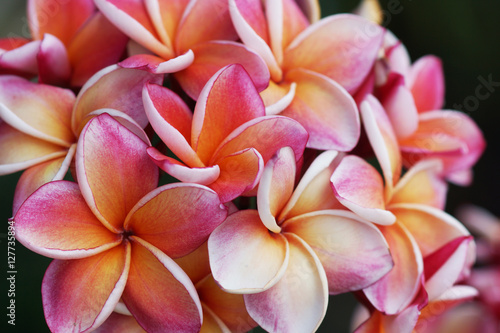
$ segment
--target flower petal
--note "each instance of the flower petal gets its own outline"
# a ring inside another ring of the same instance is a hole
[[[331,177],[332,186],[336,197],[342,204],[363,218],[378,224],[387,225],[394,223],[396,219],[394,215],[385,209],[384,196],[384,186],[381,176],[375,168],[359,157],[354,155],[350,155],[343,158]]]
[[[120,314],[114,311],[106,320],[102,325],[101,325],[93,332],[98,333],[146,333],[143,328],[139,325],[133,316]]]
[[[130,1],[122,0],[94,0],[95,4],[106,17],[110,21],[119,29],[133,40],[165,59],[171,59],[174,55],[173,50],[162,43],[158,35],[145,6],[144,1],[140,0],[134,0]]]
[[[316,253],[324,268],[328,279],[329,290],[330,294],[337,294],[362,289],[374,283],[392,269],[393,263],[387,243],[378,229],[374,226],[361,220],[351,212],[339,210],[324,210],[301,215],[288,220],[282,225],[283,231],[295,234],[305,241]]]
[[[82,193],[90,208],[103,224],[111,230],[116,232],[120,231],[127,215],[133,206],[146,194],[157,187],[159,174],[156,166],[146,153],[147,144],[142,140],[107,114],[102,114],[89,121],[82,133],[77,147],[76,158],[76,171],[78,180]]]
[[[228,65],[237,63],[243,66],[250,76],[257,90],[261,91],[265,89],[269,82],[269,70],[259,55],[244,45],[230,41],[210,41],[195,45],[191,49],[194,54],[194,60],[192,64],[184,70],[175,73],[175,77],[185,91],[192,99],[197,100],[204,86],[217,71]]]
[[[92,0],[79,0],[63,2],[56,0],[29,0],[27,10],[31,33],[34,38],[40,40],[47,34],[51,34],[55,36],[67,46],[71,39],[81,27],[95,12],[95,7]]]
[[[193,184],[178,183],[161,186],[149,193],[138,202],[130,212],[125,222],[124,229],[153,245],[170,257],[175,258],[183,256],[193,251],[206,241],[213,230],[224,221],[227,215],[227,210],[221,203],[217,194],[205,186]]]
[[[33,251],[52,258],[67,259],[88,257],[114,247],[121,242],[121,236],[112,233],[103,226],[92,213],[86,204],[80,192],[77,184],[66,181],[55,181],[44,185],[26,200],[15,215],[17,239],[24,245]]]
[[[205,86],[200,95],[194,111],[191,138],[191,145],[203,162],[207,164],[216,149],[223,140],[234,130],[239,126],[257,117],[264,116],[265,110],[263,103],[250,77],[241,65],[230,65],[217,72],[209,81]]]
[[[208,247],[207,242],[204,242],[202,245],[192,252],[185,256],[174,259],[174,260],[190,278],[195,285],[211,274],[209,262]]]
[[[222,288],[233,293],[256,293],[270,288],[282,277],[287,267],[289,252],[288,243],[283,235],[271,233],[262,223],[256,210],[243,210],[230,215],[211,235],[208,241],[209,256],[213,277]]]
[[[123,68],[135,69],[139,69],[147,71],[151,73],[157,74],[174,73],[185,69],[193,63],[194,59],[194,53],[189,49],[187,52],[178,56],[165,61],[164,59],[150,54],[140,54],[134,55],[120,62],[119,66]]]
[[[421,277],[423,272],[423,265],[422,258],[416,243],[403,225],[396,223],[390,226],[384,226],[380,228],[388,243],[394,263],[392,270],[379,280],[372,285],[363,290],[366,296],[376,309],[389,315],[397,314],[402,311],[410,304],[420,288]]]
[[[353,149],[359,139],[360,131],[360,123],[358,111],[354,100],[344,88],[326,76],[304,69],[298,69],[287,72],[284,80],[297,83],[294,97],[291,104],[280,114],[293,118],[302,124],[310,134],[307,147],[323,150],[334,149],[342,151],[349,151]]]
[[[341,159],[336,157],[339,156],[337,151],[331,150],[322,153],[313,161],[302,177],[295,190],[278,218],[280,220],[319,210],[343,208],[336,198],[329,181],[331,176]]]
[[[76,145],[73,145],[66,156],[58,158],[33,166],[24,172],[18,181],[14,195],[13,212],[15,214],[23,202],[37,189],[44,184],[56,180],[62,180],[68,171],[75,154],[76,149]]]
[[[287,117],[279,116],[266,116],[256,118],[249,121],[239,127],[226,137],[212,157],[212,161],[216,161],[228,155],[251,147],[257,150],[261,155],[265,163],[273,156],[276,151],[282,147],[288,146],[292,148],[297,162],[301,158],[307,141],[308,135],[306,130],[296,121]]]
[[[112,312],[118,302],[126,284],[130,263],[130,246],[127,242],[114,248],[99,254],[86,258],[74,260],[54,260],[46,271],[42,284],[42,298],[45,316],[48,325],[52,332],[82,332],[94,329],[100,326]]]
[[[362,103],[360,108],[363,124],[371,146],[374,151],[383,173],[386,187],[385,194],[387,199],[392,196],[393,187],[398,181],[401,173],[402,165],[401,155],[399,150],[399,146],[392,126],[382,106],[376,98],[369,94]]]
[[[16,172],[53,159],[62,157],[67,154],[67,149],[63,147],[32,137],[17,130],[0,120],[0,175],[3,175]]]
[[[161,84],[163,79],[161,75],[156,75],[140,70],[121,68],[115,65],[104,68],[97,73],[83,86],[78,95],[75,104],[72,116],[72,127],[76,134],[84,126],[83,120],[89,113],[99,109],[106,108],[115,109],[124,112],[137,122],[143,128],[147,125],[148,121],[145,114],[141,96],[143,87],[146,82]]]
[[[155,131],[167,146],[178,158],[191,167],[196,167],[200,168],[205,166],[193,149],[190,144],[191,136],[192,112],[182,99],[178,95],[166,88],[152,84],[145,84],[143,91],[143,102],[145,111],[151,125]]]
[[[18,130],[30,135],[55,144],[68,147],[75,141],[74,135],[71,130],[70,121],[72,108],[75,101],[75,97],[72,91],[52,86],[41,84],[36,84],[24,79],[13,76],[2,76],[0,79],[0,117],[7,123]]]
[[[190,332],[199,331],[202,320],[202,311],[200,301],[193,285],[189,278],[175,262],[155,247],[138,237],[132,236],[132,251],[129,277],[122,298],[126,306],[144,329],[149,332],[184,331]]]
[[[38,64],[36,58],[37,53],[39,52],[41,41],[31,41],[29,40],[23,41],[16,46],[18,40],[14,41],[14,45],[7,43],[10,39],[0,39],[1,44],[0,47],[0,74],[5,75],[17,75],[28,78],[35,77],[38,73]]]
[[[71,69],[67,51],[63,43],[56,37],[50,34],[46,33],[43,37],[37,57],[38,66],[39,82],[54,85],[66,85],[69,80],[71,73]]]
[[[327,17],[310,26],[299,34],[285,51],[283,69],[287,71],[295,68],[304,68],[325,75],[339,83],[350,93],[354,93],[364,81],[375,61],[382,43],[384,30],[374,23],[355,15],[341,14]]]
[[[413,330],[419,318],[420,312],[417,305],[412,305],[403,310],[402,312],[395,315],[387,315],[375,310],[367,321],[366,321],[353,332],[355,333],[371,333],[375,332],[386,333],[409,333],[414,332]]]
[[[221,201],[225,203],[234,199],[240,195],[255,188],[259,181],[264,167],[264,161],[258,151],[252,148],[249,148],[224,157],[216,162],[220,170],[220,176],[209,186],[219,194]]]
[[[445,83],[443,70],[441,60],[435,56],[424,56],[416,61],[411,68],[408,77],[409,81],[408,84],[411,88],[411,92],[414,98],[418,112],[422,112],[441,109],[444,103]]]
[[[290,259],[285,274],[273,287],[263,292],[244,296],[248,312],[257,323],[264,329],[271,332],[314,332],[319,326],[325,315],[328,301],[328,291],[327,278],[319,260],[313,251],[303,240],[292,234],[285,234],[290,246]]]
[[[193,183],[204,185],[208,185],[211,184],[219,178],[220,174],[220,169],[218,165],[208,167],[196,168],[191,168],[185,165],[173,158],[164,155],[155,148],[153,147],[147,148],[147,152],[156,165],[168,174],[182,182]]]
[[[126,45],[129,39],[108,20],[104,16],[102,13],[98,12],[81,28],[71,41],[67,49],[69,58],[73,71],[71,77],[71,86],[81,87],[94,74],[103,68],[111,65],[117,63],[125,51]]]
[[[282,209],[288,201],[293,191],[294,187],[296,172],[296,165],[295,158],[293,151],[290,147],[283,147],[269,160],[265,167],[261,178],[257,196],[257,204],[259,215],[266,228],[278,234],[281,230],[277,223],[276,218],[280,213]]]

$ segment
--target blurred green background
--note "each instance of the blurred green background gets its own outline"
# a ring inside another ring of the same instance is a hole
[[[500,83],[500,30],[498,18],[500,11],[500,0],[464,0],[460,1],[446,0],[435,1],[429,0],[389,0],[381,2],[385,13],[384,26],[394,32],[405,44],[413,60],[427,54],[434,54],[443,60],[446,82],[446,108],[455,108],[475,94],[476,87],[481,84],[480,77]],[[1,313],[0,332],[49,332],[43,317],[40,288],[44,272],[50,260],[28,251],[20,243],[16,244],[16,326],[7,325],[7,304],[7,251],[6,247],[7,219],[12,215],[11,204],[18,174],[0,177],[0,218],[5,223],[0,232],[0,240],[3,277],[0,285]],[[461,203],[473,203],[484,207],[500,217],[500,183],[499,179],[500,129],[500,87],[495,87],[489,98],[482,100],[476,105],[471,104],[462,110],[474,119],[483,131],[488,143],[487,150],[475,168],[475,182],[469,187],[465,188],[450,186],[447,211],[453,214]],[[28,31],[24,0],[0,0],[0,37],[6,37],[13,34],[27,36]],[[352,296],[348,295],[331,297],[328,313],[318,332],[349,332],[349,317],[355,302]],[[348,0],[322,0],[322,16],[351,11],[359,1]]]

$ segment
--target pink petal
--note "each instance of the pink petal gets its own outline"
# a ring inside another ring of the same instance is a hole
[[[384,187],[382,179],[378,171],[364,160],[354,155],[350,155],[343,158],[331,177],[332,186],[336,197],[342,204],[363,218],[378,224],[387,225],[394,223],[396,219],[394,215],[385,209]]]
[[[401,313],[393,315],[387,315],[375,310],[368,320],[355,330],[354,333],[372,333],[376,332],[385,333],[412,333],[419,317],[420,312],[417,306],[413,305],[404,309]]]
[[[229,0],[229,10],[234,27],[243,43],[258,53],[266,63],[269,69],[271,77],[274,81],[279,82],[282,80],[282,70],[269,45],[270,42],[267,34],[268,28],[264,17],[263,8],[256,3],[243,0]]]
[[[264,329],[271,332],[314,332],[319,326],[325,315],[328,301],[328,293],[327,278],[319,260],[311,248],[300,238],[292,234],[285,234],[290,246],[290,259],[285,274],[273,287],[263,292],[244,296],[247,309],[252,318]]]
[[[452,240],[436,251],[424,257],[424,262],[425,288],[428,295],[431,300],[436,298],[456,283],[461,276],[461,274],[465,265],[470,244],[472,240],[472,236],[463,236]]]
[[[474,165],[482,154],[485,148],[485,141],[482,132],[471,118],[462,112],[445,110],[425,112],[419,116],[419,128],[412,136],[400,142],[400,145],[404,160],[405,165],[409,166],[414,164],[420,160],[433,157],[441,159],[444,165],[444,174],[468,169]]]
[[[158,183],[158,169],[146,153],[147,144],[107,114],[103,114],[91,119],[82,132],[77,148],[76,163],[76,172],[82,193],[90,208],[103,224],[110,229],[117,232],[121,229],[127,215],[133,206],[146,194],[155,188]]]
[[[175,262],[158,249],[147,242],[136,236],[132,236],[132,252],[129,276],[122,298],[126,306],[144,329],[149,332],[162,332],[182,330],[192,332],[197,331],[201,328],[202,311],[200,301],[194,287],[189,278]]]
[[[3,45],[0,48],[0,74],[5,75],[17,75],[29,78],[36,76],[38,73],[38,64],[36,58],[37,53],[39,52],[41,41],[27,41],[17,47],[11,47],[11,45]],[[8,41],[8,39],[0,39],[0,42],[3,42],[2,44],[6,44],[2,41]]]
[[[39,82],[54,85],[65,85],[69,80],[71,73],[71,69],[67,51],[65,46],[58,38],[50,34],[46,33],[43,37],[37,57],[39,77]]]
[[[339,209],[343,207],[335,197],[334,193],[329,181],[332,174],[335,169],[342,158],[336,158],[339,156],[337,151],[331,150],[322,153],[313,161],[302,177],[291,197],[286,205],[282,210],[278,218],[280,220],[297,216],[303,214],[316,211],[328,209]]]
[[[78,32],[71,41],[67,49],[69,58],[73,71],[71,77],[71,86],[81,87],[94,74],[103,68],[111,65],[117,63],[125,52],[126,45],[129,39],[109,21],[106,19],[102,13],[95,13]]]
[[[222,68],[231,64],[237,63],[243,66],[252,79],[255,86],[258,91],[264,90],[269,85],[269,71],[266,65],[257,53],[241,44],[229,41],[210,41],[195,45],[191,49],[194,54],[194,59],[193,63],[183,70],[175,73],[175,77],[185,91],[192,99],[197,100],[204,86],[214,74]]]
[[[392,126],[382,106],[376,98],[369,94],[361,105],[360,109],[364,127],[368,137],[371,146],[381,167],[384,176],[386,189],[385,193],[387,197],[391,197],[393,187],[398,181],[401,173],[402,165],[402,161],[398,143]]]
[[[145,71],[121,68],[115,65],[106,68],[98,72],[83,86],[78,95],[74,108],[72,118],[72,127],[75,132],[84,127],[83,120],[89,113],[98,109],[107,108],[115,109],[124,112],[137,122],[143,128],[147,125],[148,121],[145,114],[141,96],[143,87],[146,82],[161,84],[163,79],[161,75],[157,75],[151,74]]]
[[[97,333],[147,333],[142,328],[137,322],[133,316],[127,315],[123,315],[113,311],[103,324],[98,327],[94,332]]]
[[[183,182],[194,183],[203,185],[207,185],[211,184],[219,178],[220,174],[220,167],[216,165],[208,167],[196,168],[191,168],[185,165],[173,158],[164,155],[155,148],[153,147],[148,147],[147,152],[156,165],[173,177]]]
[[[212,0],[199,0],[188,4],[177,29],[175,44],[175,48],[178,53],[184,52],[191,48],[195,45],[214,40],[237,40],[237,35],[230,18],[227,1],[220,1],[214,4]]]
[[[255,188],[259,181],[264,167],[264,161],[258,151],[252,148],[248,148],[225,157],[217,161],[217,165],[220,169],[219,177],[209,186],[219,194],[221,201],[225,203],[234,199],[242,194]]]
[[[234,293],[256,293],[270,288],[282,277],[288,264],[289,250],[288,243],[282,235],[271,233],[262,223],[256,210],[243,210],[230,215],[211,235],[208,241],[210,264],[213,276],[217,283],[223,288]]]
[[[287,72],[285,79],[289,82],[293,82],[297,84],[294,98],[291,104],[280,114],[293,118],[302,124],[310,135],[307,147],[323,150],[332,149],[343,151],[351,151],[359,139],[360,131],[359,115],[354,100],[344,88],[326,76],[304,69],[298,69]]]
[[[277,84],[270,80],[269,85],[266,89],[261,92],[261,96],[266,106],[266,115],[276,115],[280,113],[290,105],[295,95],[296,87],[296,83],[281,82]]]
[[[207,164],[210,159],[221,142],[234,130],[239,126],[257,117],[264,116],[265,112],[263,103],[250,77],[241,65],[231,65],[222,69],[214,75],[206,85],[200,95],[194,111],[191,139],[191,145],[203,162]]]
[[[304,13],[310,22],[313,23],[319,20],[320,18],[320,6],[318,1],[314,0],[295,0],[295,1]]]
[[[422,258],[415,241],[403,225],[396,223],[390,226],[380,228],[389,245],[389,247],[394,262],[394,266],[390,272],[372,285],[363,290],[366,296],[376,309],[389,315],[396,314],[402,311],[410,304],[420,288],[420,281],[423,271],[423,265]]]
[[[49,257],[62,259],[85,258],[104,251],[115,246],[121,242],[121,236],[108,231],[91,212],[80,192],[77,184],[66,181],[55,181],[44,185],[26,200],[15,215],[17,239],[24,245],[33,251]]]
[[[338,210],[325,210],[301,215],[285,221],[283,225],[283,232],[289,232],[295,234],[305,241],[316,253],[327,275],[330,294],[337,294],[365,288],[377,281],[392,269],[393,263],[388,245],[379,230],[371,224],[361,221],[354,213]]]
[[[157,85],[149,84],[145,84],[143,91],[143,101],[146,114],[154,130],[167,146],[178,158],[191,167],[196,167],[200,168],[205,166],[190,145],[191,136],[192,112],[180,97],[170,90]]]
[[[68,171],[75,154],[76,149],[76,145],[73,145],[66,156],[54,159],[48,161],[32,167],[25,171],[19,179],[15,189],[13,208],[13,213],[15,214],[23,202],[37,189],[41,186],[51,181],[62,180]]]
[[[441,60],[435,56],[424,56],[416,61],[412,66],[408,76],[409,80],[408,84],[411,89],[418,112],[422,112],[441,109],[444,103],[445,86],[443,70]]]
[[[287,117],[279,116],[265,116],[251,120],[239,127],[226,137],[212,157],[212,161],[217,161],[227,155],[252,147],[260,153],[265,163],[273,156],[276,151],[282,147],[288,146],[292,148],[297,162],[301,158],[307,141],[308,135],[305,129],[296,121]]]
[[[441,166],[440,162],[436,160],[425,160],[418,163],[408,170],[398,183],[394,189],[390,204],[405,203],[417,203],[432,206],[443,210],[446,202],[447,185],[440,176]]]
[[[293,191],[294,187],[296,172],[296,166],[295,157],[290,147],[284,147],[279,150],[268,162],[265,167],[261,178],[257,196],[257,204],[259,215],[266,228],[278,234],[281,230],[277,223],[282,221],[276,221],[276,218],[280,213],[282,209],[288,201]]]
[[[95,4],[108,20],[130,38],[161,57],[167,60],[175,56],[173,50],[162,43],[158,35],[145,6],[144,1],[140,0],[133,0],[129,1],[121,0],[94,0]]]
[[[354,93],[363,82],[374,64],[383,40],[383,29],[376,25],[358,16],[346,14],[341,14],[325,18],[310,26],[294,39],[285,51],[283,69],[287,71],[295,68],[304,68],[325,75],[339,83],[350,93]]]
[[[0,79],[0,115],[5,122],[22,132],[52,143],[68,147],[76,140],[71,130],[70,123],[71,112],[75,99],[74,93],[69,90],[42,84],[36,84],[21,78],[13,76],[2,76]]]
[[[464,223],[467,228],[492,244],[500,244],[500,224],[499,219],[489,211],[481,207],[468,204],[470,205],[462,205],[459,209],[456,215],[461,222]]]
[[[281,52],[304,30],[311,24],[308,19],[301,10],[299,6],[295,0],[282,0],[283,12],[283,17],[282,28],[282,35],[279,39],[273,36],[273,41],[278,40],[281,42],[279,46]],[[275,19],[276,12],[267,10],[267,14],[271,24]],[[276,55],[278,47],[273,49]],[[278,1],[268,1],[268,3],[274,3]],[[270,25],[272,34],[272,25]]]
[[[36,39],[41,40],[45,34],[51,34],[55,36],[67,46],[71,39],[81,27],[95,12],[95,7],[92,0],[78,0],[63,2],[56,0],[29,0],[27,9],[28,15],[28,20],[32,36]]]
[[[42,298],[45,317],[51,332],[82,332],[94,329],[100,326],[112,312],[118,302],[126,284],[130,263],[130,247],[127,242],[114,248],[99,254],[86,258],[74,260],[54,260],[46,271],[42,284]]]
[[[201,185],[179,183],[165,185],[158,188],[149,193],[138,202],[130,212],[125,223],[124,228],[131,233],[153,245],[172,258],[181,257],[193,251],[206,241],[213,230],[224,221],[227,215],[227,209],[222,205],[217,194],[208,188]]]
[[[50,160],[62,157],[67,154],[67,148],[62,147],[30,136],[18,131],[0,120],[0,175],[10,174]]]
[[[395,135],[399,138],[404,138],[414,133],[418,127],[418,113],[414,98],[411,91],[405,84],[404,78],[402,75],[395,73],[391,73],[387,79],[387,81],[384,86],[380,89],[380,101],[391,121]]]

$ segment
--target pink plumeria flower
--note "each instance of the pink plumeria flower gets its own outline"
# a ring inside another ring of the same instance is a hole
[[[313,8],[304,4],[312,1],[276,0],[261,1],[257,0],[229,0],[229,10],[235,27],[242,41],[257,52],[265,61],[271,74],[270,86],[262,94],[269,114],[281,114],[296,119],[306,128],[310,135],[308,147],[318,149],[332,149],[349,152],[359,140],[360,130],[358,110],[351,95],[357,91],[370,71],[377,57],[383,38],[383,29],[375,24],[355,15],[336,15],[324,18],[312,24],[300,8]]]
[[[244,210],[231,214],[211,235],[208,242],[209,256],[213,277],[221,287],[230,292],[243,294],[247,309],[252,318],[264,329],[271,332],[313,332],[318,328],[326,312],[329,292],[335,294],[363,288],[376,281],[391,269],[392,261],[386,242],[377,228],[348,211],[331,209],[337,204],[327,181],[335,164],[336,151],[328,151],[319,156],[312,164],[294,191],[296,165],[293,149],[284,146],[266,165],[259,187],[257,197],[258,210]]]
[[[461,112],[453,110],[441,110],[444,104],[444,75],[440,59],[431,55],[422,57],[412,64],[406,50],[399,40],[391,33],[386,34],[385,48],[386,56],[379,62],[378,95],[390,119],[398,139],[405,167],[410,167],[422,160],[432,158],[440,159],[443,164],[442,174],[449,180],[460,185],[470,184],[472,180],[472,167],[478,160],[485,148],[485,141],[480,130],[472,119],[467,115]]]
[[[0,39],[0,74],[14,74],[30,78],[38,75],[40,82],[49,84],[65,86],[80,87],[94,74],[101,69],[117,62],[125,51],[128,38],[108,21],[102,14],[98,12],[92,0],[74,0],[70,1],[48,0],[28,0],[27,8],[29,29],[33,40],[17,37]]]
[[[267,87],[269,80],[269,71],[258,55],[240,43],[234,42],[237,38],[228,13],[228,5],[226,0],[168,0],[164,1],[154,0],[95,0],[95,4],[108,19],[133,40],[146,50],[135,51],[136,55],[120,63],[121,67],[140,68],[157,73],[174,73],[175,78],[190,97],[196,100],[205,84],[211,76],[224,66],[234,63],[241,63],[250,74],[259,91]]]
[[[474,260],[474,244],[468,231],[461,223],[443,211],[447,186],[439,176],[440,165],[438,161],[422,161],[414,166],[401,178],[401,159],[397,140],[388,117],[379,102],[370,94],[361,105],[361,113],[366,132],[382,170],[384,179],[375,168],[364,160],[354,155],[344,157],[331,177],[332,185],[337,198],[345,207],[367,220],[377,224],[389,244],[394,262],[394,268],[380,280],[363,290],[366,297],[376,309],[388,315],[396,315],[408,308],[418,293],[424,278],[426,291],[431,299],[437,296],[467,274]],[[426,259],[435,271],[426,274]]]
[[[154,130],[167,146],[182,162],[164,155],[154,148],[149,148],[148,153],[161,169],[183,182],[192,182],[206,185],[213,189],[220,195],[223,202],[227,202],[255,188],[259,182],[263,166],[280,147],[289,146],[293,148],[297,162],[301,158],[308,136],[304,128],[296,121],[290,118],[281,116],[265,116],[265,108],[254,83],[241,65],[231,65],[222,69],[212,77],[201,92],[193,113],[177,95],[168,89],[152,84],[145,85],[143,96],[146,113]]]
[[[131,124],[131,129],[135,128],[137,122],[143,129],[148,123],[140,98],[143,84],[148,81],[162,83],[162,77],[142,71],[123,69],[115,65],[99,71],[84,85],[77,96],[70,90],[42,84],[37,84],[16,76],[0,76],[0,174],[7,174],[27,169],[19,180],[14,199],[14,213],[28,196],[41,185],[50,181],[63,179],[72,163],[76,149],[76,143],[82,129],[89,119],[102,112],[108,112],[125,124]]]
[[[202,320],[202,308],[195,289],[189,278],[171,258],[183,256],[197,248],[205,241],[212,230],[223,221],[227,214],[216,193],[204,186],[192,184],[170,184],[157,188],[159,174],[157,168],[145,152],[148,144],[107,114],[101,114],[90,121],[82,131],[76,154],[76,172],[78,184],[67,181],[58,181],[45,184],[26,200],[15,216],[16,236],[21,243],[35,252],[55,259],[47,269],[42,285],[42,299],[47,323],[52,332],[86,332],[97,328],[112,312],[120,298],[142,327],[148,331],[170,331],[178,329],[194,332],[199,330]]]

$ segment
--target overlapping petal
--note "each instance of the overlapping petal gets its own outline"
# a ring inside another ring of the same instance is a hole
[[[128,275],[130,263],[130,244],[125,243],[112,249],[90,257],[76,260],[54,260],[46,271],[42,285],[42,298],[45,316],[48,325],[52,332],[82,332],[94,329],[104,322],[113,310],[123,292]]]
[[[64,44],[56,37],[50,34],[46,33],[41,41],[39,50],[36,56],[38,64],[38,70],[39,82],[54,85],[64,85],[69,80],[71,73],[71,68],[66,48]]]
[[[132,251],[129,276],[122,298],[125,304],[141,326],[148,332],[183,331],[190,332],[199,330],[202,322],[202,311],[200,301],[193,285],[189,278],[175,262],[155,247],[138,237],[131,236]]]
[[[228,216],[225,222],[212,233],[208,241],[210,264],[214,278],[221,287],[228,291],[240,293],[253,293],[262,291],[270,288],[282,277],[288,264],[289,252],[288,242],[283,235],[271,233],[262,223],[256,210],[247,210],[237,212]]]
[[[435,56],[424,56],[416,61],[412,66],[408,76],[408,84],[411,88],[411,92],[414,98],[418,112],[422,112],[441,109],[443,105],[444,101],[445,86],[444,77],[441,60]]]
[[[284,275],[276,284],[266,291],[254,294],[244,295],[247,310],[254,320],[265,330],[275,332],[312,332],[317,329],[326,313],[328,294],[327,278],[319,260],[312,249],[301,239],[293,234],[285,234],[290,247],[290,259]]]

